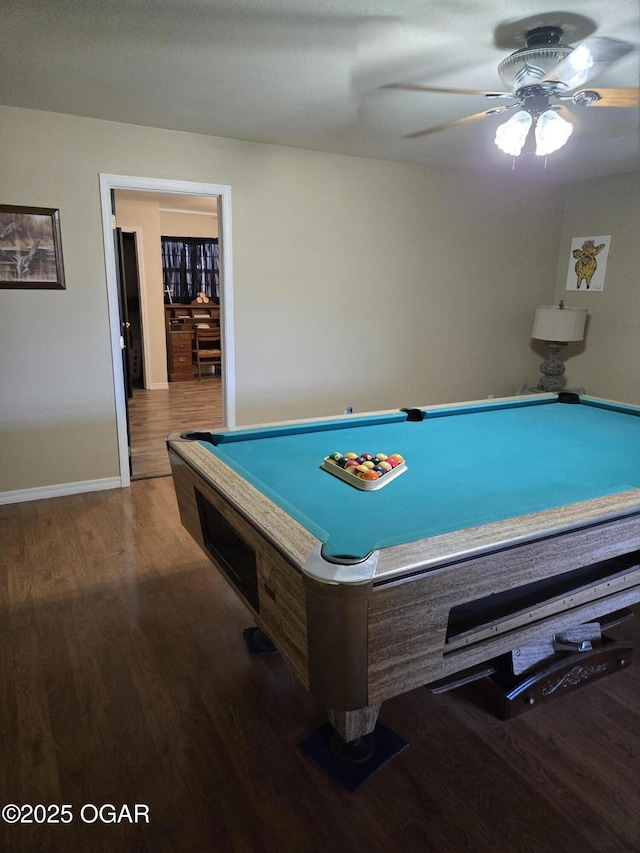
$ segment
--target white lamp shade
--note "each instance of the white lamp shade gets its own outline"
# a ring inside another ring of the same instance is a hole
[[[537,144],[536,149],[536,155],[541,156],[545,156],[556,151],[566,143],[573,130],[572,124],[565,120],[554,111],[550,109],[541,114],[538,118],[535,129],[535,136]]]
[[[495,143],[502,151],[515,157],[520,155],[533,121],[532,116],[524,110],[520,110],[506,122],[498,126],[496,130]]]
[[[561,342],[578,341],[583,339],[587,313],[587,308],[576,308],[552,306],[538,306],[535,311],[535,317],[531,337],[539,340]]]

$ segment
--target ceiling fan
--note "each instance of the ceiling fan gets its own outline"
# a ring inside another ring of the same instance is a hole
[[[521,152],[531,128],[535,124],[536,154],[546,155],[565,145],[573,129],[566,103],[577,106],[634,107],[640,103],[640,88],[614,88],[584,89],[585,84],[633,50],[634,46],[621,40],[595,37],[586,39],[576,48],[560,43],[564,31],[558,26],[539,26],[526,32],[525,46],[502,60],[496,71],[507,91],[487,91],[423,86],[409,83],[387,83],[380,88],[449,94],[477,95],[490,99],[511,99],[512,103],[407,134],[405,138],[416,138],[500,113],[517,110],[509,120],[497,128],[495,144],[507,153],[517,157]]]

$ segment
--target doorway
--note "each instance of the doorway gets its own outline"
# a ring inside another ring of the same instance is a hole
[[[129,485],[131,478],[129,467],[130,441],[125,383],[122,354],[121,321],[118,303],[118,285],[113,234],[115,224],[112,208],[112,193],[117,190],[136,190],[155,193],[170,193],[176,196],[215,196],[218,200],[220,264],[220,292],[223,363],[222,369],[221,412],[222,424],[227,427],[235,425],[235,380],[232,271],[231,256],[231,188],[224,185],[208,184],[103,174],[100,178],[100,186],[110,325],[111,335],[117,432],[121,485],[125,487]]]
[[[192,352],[185,350],[185,333],[193,333],[192,325],[172,322],[173,314],[203,287],[211,300],[219,303],[217,197],[189,196],[126,190],[114,191],[114,211],[116,218],[116,250],[121,282],[121,305],[125,345],[123,359],[128,397],[128,418],[131,480],[169,476],[171,472],[165,438],[189,427],[200,432],[222,427],[222,380],[219,367],[215,374],[208,372],[197,382],[192,365]],[[188,259],[180,249],[178,269],[165,270],[166,240],[174,250],[185,241],[208,249],[193,253],[190,266],[182,263]],[[178,337],[180,349],[175,353],[172,338]],[[175,372],[176,365],[180,367],[178,382]],[[215,261],[211,247],[215,241]],[[153,357],[147,365],[147,352]]]

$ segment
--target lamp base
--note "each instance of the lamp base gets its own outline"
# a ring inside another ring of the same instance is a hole
[[[556,393],[563,390],[564,382],[562,377],[565,371],[565,367],[560,357],[561,350],[568,345],[564,342],[550,341],[546,341],[547,353],[547,357],[540,366],[541,376],[538,382],[538,388],[543,391]]]

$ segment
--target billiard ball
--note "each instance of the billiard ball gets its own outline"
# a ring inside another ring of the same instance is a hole
[[[365,481],[374,481],[378,480],[380,475],[375,470],[371,469],[366,469],[361,478]]]

